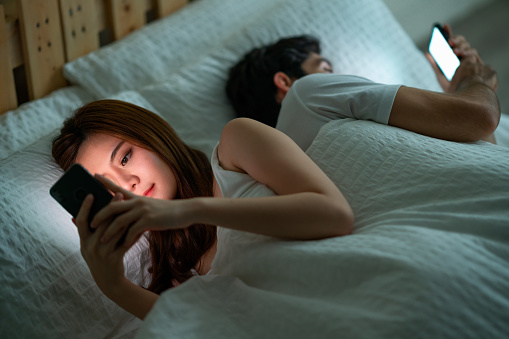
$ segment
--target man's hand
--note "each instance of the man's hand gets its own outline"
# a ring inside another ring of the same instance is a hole
[[[465,142],[477,141],[483,139],[494,143],[493,133],[497,126],[500,118],[500,106],[495,92],[499,86],[495,71],[490,67],[484,64],[477,51],[471,47],[467,40],[462,36],[454,36],[450,27],[446,24],[444,28],[450,37],[449,42],[455,54],[462,60],[450,83],[444,76],[430,54],[426,55],[434,69],[438,80],[445,93],[440,93],[402,86],[399,90],[395,98],[388,123],[393,126],[399,127],[425,135],[446,140]]]
[[[426,53],[426,57],[432,66],[439,82],[445,93],[453,93],[471,83],[477,81],[485,84],[495,91],[498,89],[498,80],[495,72],[491,67],[484,64],[476,49],[472,48],[469,42],[462,35],[454,36],[449,25],[444,25],[444,29],[449,35],[449,43],[455,54],[460,58],[461,62],[452,80],[449,82],[442,73],[429,53]]]
[[[455,92],[467,87],[474,82],[480,82],[490,87],[495,93],[498,88],[498,80],[496,72],[489,66],[485,65],[479,57],[474,55],[470,55],[462,59],[461,63],[449,85],[449,92]]]

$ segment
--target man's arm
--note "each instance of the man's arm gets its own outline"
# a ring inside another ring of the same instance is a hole
[[[454,93],[441,93],[428,91],[407,87],[401,87],[395,97],[388,124],[433,137],[447,140],[464,142],[480,140],[491,136],[498,125],[500,117],[500,106],[495,92],[488,84],[496,75],[492,69],[480,63],[473,56],[464,58],[451,83],[456,84]]]
[[[437,138],[455,141],[475,141],[483,139],[494,143],[493,133],[497,126],[500,118],[500,106],[495,92],[499,86],[496,74],[492,68],[485,65],[475,49],[473,49],[463,36],[453,36],[449,25],[444,26],[451,37],[449,42],[457,55],[463,59],[451,82],[447,81],[429,54],[427,56],[445,93],[439,93],[421,90],[415,88],[401,87],[396,95],[388,124]]]

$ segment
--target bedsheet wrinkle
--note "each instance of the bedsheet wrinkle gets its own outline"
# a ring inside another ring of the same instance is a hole
[[[188,283],[164,293],[151,312],[138,333],[139,338],[157,337],[162,334],[219,337],[234,335],[245,337],[284,337],[307,338],[319,333],[325,337],[345,336],[351,338],[393,337],[404,338],[456,338],[503,337],[509,330],[509,211],[501,205],[509,206],[509,154],[501,148],[485,144],[460,144],[433,139],[395,128],[364,121],[344,120],[330,123],[323,127],[308,153],[333,180],[350,202],[356,216],[354,235],[309,242],[287,242],[225,229],[219,238],[219,247],[228,248],[227,254],[217,256],[212,265],[212,275],[194,278]],[[404,184],[414,177],[424,178],[416,188]],[[398,164],[401,158],[405,159],[405,170],[400,172]],[[493,198],[476,203],[477,199],[489,194]],[[190,318],[185,315],[191,309],[200,309]],[[432,203],[431,197],[440,196],[438,203]],[[351,145],[362,152],[351,153]],[[358,185],[362,185],[362,196],[358,196]],[[357,173],[353,176],[342,175],[343,172]],[[408,158],[409,146],[414,156]]]

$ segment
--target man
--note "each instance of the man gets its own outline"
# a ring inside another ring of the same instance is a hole
[[[274,44],[251,51],[232,69],[226,86],[226,92],[238,116],[249,117],[275,127],[288,135],[304,150],[308,148],[322,126],[332,120],[342,118],[353,118],[373,121],[398,127],[436,138],[455,141],[475,141],[483,139],[494,142],[493,133],[500,119],[500,106],[495,92],[498,86],[496,73],[482,62],[481,58],[462,36],[452,36],[450,26],[443,26],[451,37],[449,42],[457,55],[463,59],[451,82],[447,81],[436,66],[431,57],[427,56],[434,68],[444,93],[433,92],[404,86],[376,84],[362,77],[332,74],[331,63],[320,56],[319,41],[313,37],[303,36],[283,39]]]

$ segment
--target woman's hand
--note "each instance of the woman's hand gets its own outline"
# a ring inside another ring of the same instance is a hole
[[[76,224],[80,236],[81,250],[82,255],[86,262],[97,285],[105,295],[127,311],[141,319],[144,319],[158,298],[156,294],[132,283],[125,276],[123,259],[126,252],[135,242],[133,240],[131,245],[126,245],[128,239],[124,240],[125,232],[117,232],[109,237],[109,241],[103,242],[101,240],[105,235],[105,231],[110,229],[111,225],[116,219],[114,214],[108,219],[113,222],[109,223],[104,221],[98,226],[92,229],[88,223],[89,214],[93,203],[93,195],[88,195],[85,199],[76,218],[72,220]],[[112,205],[121,204],[126,194],[132,198],[135,196],[128,192],[120,190],[114,190],[115,194],[114,198],[105,208]],[[93,218],[93,223],[96,219],[97,215]]]
[[[118,236],[108,244],[101,243],[100,239],[108,225],[104,225],[94,230],[89,227],[88,218],[93,202],[94,198],[90,193],[84,200],[76,218],[72,220],[76,225],[79,233],[80,239],[81,254],[87,264],[96,283],[103,293],[109,297],[117,286],[125,281],[123,258],[127,249],[125,248],[116,246],[116,242],[119,240]],[[116,195],[112,202],[118,201],[123,197],[120,195]]]
[[[145,197],[136,195],[116,185],[112,182],[104,177],[96,174],[96,178],[108,189],[123,198],[112,202],[98,212],[95,216],[90,225],[92,229],[105,229],[101,234],[100,242],[109,246],[113,243],[117,244],[127,250],[138,240],[145,231],[150,230],[163,230],[184,228],[192,224],[187,207],[192,204],[191,199],[181,200],[163,200]]]

